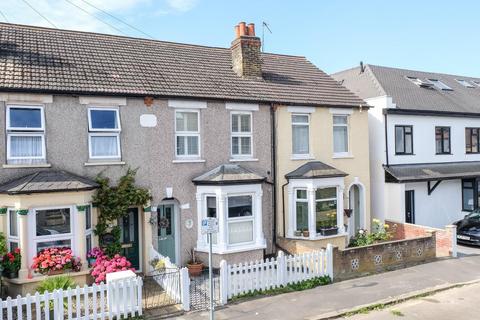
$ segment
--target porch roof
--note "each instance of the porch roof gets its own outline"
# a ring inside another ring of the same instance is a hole
[[[78,176],[72,173],[60,170],[44,170],[18,178],[9,181],[1,185],[0,186],[0,194],[9,194],[11,195],[20,194],[43,193],[58,192],[83,191],[96,189],[100,186],[94,181],[90,179]]]
[[[442,163],[420,164],[409,164],[384,166],[385,173],[385,182],[419,182],[423,181],[446,180],[465,178],[470,178],[480,176],[480,161],[473,161],[469,162],[454,162]]]
[[[331,166],[324,163],[320,161],[312,161],[307,163],[306,163],[291,172],[286,174],[285,177],[288,179],[308,179],[321,178],[340,177],[344,177],[348,175],[348,174]]]
[[[221,184],[225,185],[232,184],[238,184],[259,183],[263,182],[266,178],[256,173],[251,170],[236,164],[223,164],[191,180],[195,185],[217,185]]]

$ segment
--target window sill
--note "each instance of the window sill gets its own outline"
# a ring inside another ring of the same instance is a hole
[[[395,156],[414,156],[417,154],[411,153],[395,153]]]
[[[120,165],[124,165],[127,163],[123,161],[104,161],[102,162],[88,162],[84,163],[84,166],[111,166]]]
[[[351,159],[355,157],[352,154],[348,153],[339,153],[335,154],[335,152],[332,157],[332,159]]]
[[[454,155],[451,153],[436,153],[435,155],[441,156],[444,155]]]
[[[52,165],[47,163],[45,164],[5,164],[1,167],[3,168],[6,169],[10,169],[27,168],[50,168],[51,166]]]
[[[217,248],[213,247],[212,249],[212,253],[217,254],[227,254],[238,253],[242,252],[258,250],[262,250],[266,248],[266,244],[259,245],[255,244],[249,244],[249,245],[234,247],[228,248],[224,250],[220,250]],[[206,247],[197,247],[195,250],[199,252],[209,253],[209,249],[206,245]]]
[[[176,159],[171,162],[173,163],[203,163],[207,161],[203,159],[202,159]]]
[[[316,158],[313,155],[309,154],[295,154],[291,156],[291,160],[313,160]]]
[[[342,233],[338,233],[334,235],[326,236],[322,236],[319,234],[317,234],[314,238],[299,236],[298,237],[296,236],[287,237],[287,239],[296,240],[304,240],[311,241],[328,239],[342,237],[349,235],[345,232]]]
[[[253,158],[233,158],[228,161],[230,162],[255,162],[259,161],[259,159]]]

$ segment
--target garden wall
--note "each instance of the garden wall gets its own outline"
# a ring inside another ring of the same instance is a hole
[[[337,247],[333,248],[333,264],[334,280],[337,281],[403,268],[413,265],[430,261],[436,259],[436,233],[431,233],[430,235],[417,237],[411,239],[397,240],[361,247],[350,248],[342,250]]]
[[[393,234],[393,240],[408,239],[419,237],[428,236],[431,234],[435,234],[436,244],[436,257],[447,257],[451,256],[456,257],[456,225],[449,225],[444,228],[446,229],[441,229],[406,223],[402,223],[391,220],[385,220],[385,224],[390,225],[389,229]]]

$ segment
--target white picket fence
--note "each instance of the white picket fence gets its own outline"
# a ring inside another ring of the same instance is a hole
[[[30,320],[34,319],[38,320],[89,319],[108,319],[132,316],[142,316],[142,280],[139,276],[135,278],[116,281],[106,284],[78,287],[66,290],[57,290],[40,294],[37,292],[33,295],[28,294],[24,297],[19,295],[15,300],[9,297],[5,300],[1,300],[0,305],[0,313],[1,319],[13,320],[22,319]]]
[[[166,294],[170,296],[173,300],[182,305],[183,310],[188,311],[190,310],[190,280],[187,268],[180,268],[170,261],[169,257],[166,257],[161,254],[150,244],[149,253],[150,261],[156,259],[163,260],[165,264],[164,275],[152,275],[156,282],[164,289]],[[151,265],[151,274],[155,271]]]
[[[327,275],[333,280],[333,272],[332,245],[328,245],[326,250],[317,251],[291,256],[286,256],[280,251],[276,259],[272,258],[263,261],[259,261],[229,265],[223,260],[220,266],[220,300],[223,305],[232,297],[257,290],[265,290],[272,289],[289,284]]]

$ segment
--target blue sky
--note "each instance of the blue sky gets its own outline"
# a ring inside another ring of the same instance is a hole
[[[356,66],[360,62],[406,68],[480,77],[480,64],[477,57],[480,52],[479,23],[480,1],[410,1],[376,1],[372,0],[356,1],[352,0],[334,1],[319,0],[315,1],[266,1],[196,0],[86,0],[91,3],[125,20],[160,40],[228,47],[234,35],[233,28],[238,21],[254,22],[257,26],[257,34],[261,35],[262,20],[268,22],[273,33],[266,33],[265,50],[271,52],[306,56],[320,68],[329,73]],[[29,2],[57,26],[62,28],[118,34],[119,32],[107,26],[63,0],[29,0]],[[10,22],[48,26],[46,22],[20,0],[10,0],[0,8]],[[141,36],[136,32],[101,14],[81,0],[70,0],[93,15],[104,18],[129,35]]]

